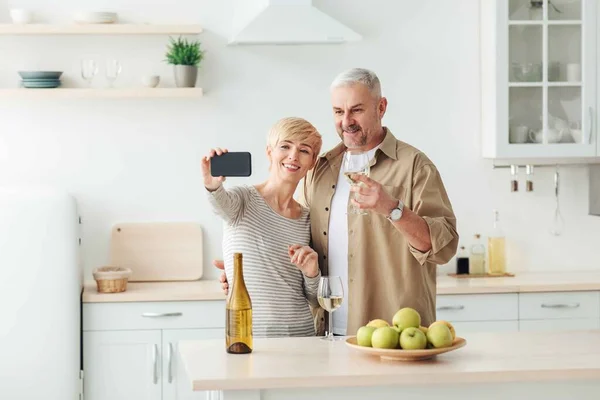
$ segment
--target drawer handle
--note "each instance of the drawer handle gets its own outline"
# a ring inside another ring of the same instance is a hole
[[[556,304],[541,304],[541,307],[544,308],[560,309],[567,308],[577,308],[581,305],[578,303],[564,304],[558,303]]]
[[[172,317],[182,316],[183,314],[180,312],[173,312],[169,313],[142,313],[142,317],[153,318]]]
[[[465,309],[463,305],[459,305],[457,306],[443,306],[437,307],[437,310],[440,311],[446,311],[450,310],[452,311],[461,310]]]

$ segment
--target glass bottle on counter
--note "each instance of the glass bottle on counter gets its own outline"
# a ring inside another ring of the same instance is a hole
[[[246,287],[243,275],[243,259],[241,253],[234,253],[234,271],[233,284],[226,305],[226,349],[227,353],[238,354],[244,354],[251,353],[253,348],[252,319],[252,306],[250,297]]]
[[[457,275],[465,274],[469,274],[470,269],[469,264],[469,259],[468,255],[464,246],[460,246],[459,250],[457,254],[456,261],[457,262],[456,271]]]
[[[485,255],[486,251],[485,247],[481,241],[481,234],[474,234],[474,243],[471,247],[469,260],[470,274],[477,275],[482,275],[486,274],[485,261]]]
[[[502,275],[506,273],[506,264],[505,241],[503,230],[501,228],[499,220],[499,214],[497,210],[494,210],[494,222],[493,229],[488,239],[488,272],[492,275]]]

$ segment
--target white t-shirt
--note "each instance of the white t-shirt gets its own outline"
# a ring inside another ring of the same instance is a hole
[[[328,235],[328,274],[332,276],[340,276],[344,290],[344,299],[340,308],[332,313],[333,323],[333,334],[346,335],[348,308],[347,309],[348,299],[348,220],[347,212],[350,192],[350,185],[343,175],[344,171],[344,161],[349,153],[345,153],[337,180],[335,192],[331,202]],[[373,158],[378,146],[368,152],[369,159]]]

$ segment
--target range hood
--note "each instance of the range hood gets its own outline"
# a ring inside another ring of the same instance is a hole
[[[237,45],[279,44],[289,45],[296,44],[339,44],[344,42],[361,40],[363,37],[313,6],[311,0],[235,0],[234,4],[233,33],[228,44]]]

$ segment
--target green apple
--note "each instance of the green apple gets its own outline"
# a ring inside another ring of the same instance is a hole
[[[377,328],[370,326],[361,326],[357,331],[357,344],[360,346],[368,347],[372,347],[372,335],[373,333]]]
[[[447,347],[451,346],[453,341],[452,334],[450,330],[447,325],[443,324],[436,324],[430,326],[427,333],[427,338],[430,343],[436,348],[440,348]]]
[[[399,342],[399,336],[398,332],[394,329],[390,327],[380,327],[375,330],[372,335],[371,342],[373,348],[392,349],[398,348]]]
[[[403,330],[407,328],[412,327],[418,328],[421,324],[421,318],[419,313],[415,309],[406,307],[401,309],[395,313],[392,320],[392,324],[397,327]]]
[[[399,342],[401,348],[407,350],[425,349],[427,344],[427,339],[425,334],[418,328],[412,327],[404,329],[400,335]]]

